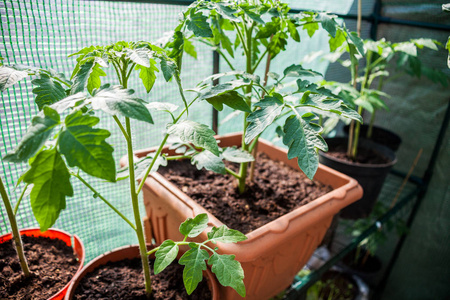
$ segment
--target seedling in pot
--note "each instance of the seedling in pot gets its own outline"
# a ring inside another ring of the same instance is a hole
[[[390,96],[382,91],[386,83],[402,76],[407,75],[419,78],[423,75],[435,83],[440,83],[443,87],[448,85],[448,76],[439,70],[430,68],[423,64],[417,55],[420,49],[426,48],[437,51],[440,43],[434,40],[421,38],[399,43],[392,43],[383,39],[377,41],[367,40],[364,41],[365,57],[358,56],[353,60],[345,60],[341,61],[342,65],[349,67],[352,77],[351,83],[328,82],[324,82],[329,88],[333,87],[335,92],[350,106],[358,110],[358,113],[362,115],[365,110],[371,114],[367,138],[371,138],[376,112],[381,109],[389,110],[383,99]],[[349,146],[347,155],[354,160],[356,160],[358,144],[360,133],[360,124],[352,124],[350,131]],[[334,53],[325,57],[332,62],[339,60],[342,54],[349,51],[349,48],[342,47]],[[354,71],[360,63],[361,58],[365,60],[364,68],[361,68],[359,74],[355,73]],[[393,61],[397,62],[396,66],[394,70],[390,70]],[[354,86],[356,82],[360,83],[359,88]]]
[[[49,70],[21,65],[3,65],[2,60],[0,56],[0,91],[3,92],[7,89],[26,77],[31,76],[37,77],[31,83],[37,87],[33,91],[36,96],[35,102],[40,108],[49,101],[49,97],[55,99],[61,99],[67,94],[63,86],[70,87],[70,82],[66,80],[63,74],[59,74],[53,70]],[[14,210],[2,179],[0,177],[0,192],[7,214],[13,237],[15,248],[18,256],[21,269],[25,277],[29,277],[31,273],[24,252],[22,240],[17,222],[16,217],[21,201],[30,192],[30,186],[27,184],[23,189],[14,208]],[[23,148],[21,155],[26,156],[37,148],[31,142],[27,147]],[[53,87],[53,93],[50,95],[47,93],[49,85]],[[39,127],[40,120],[36,119],[34,120]],[[3,159],[8,161],[8,155]],[[45,135],[45,132],[40,132],[39,134]]]
[[[164,50],[147,42],[121,42],[106,46],[93,46],[87,47],[74,54],[77,58],[77,64],[72,74],[70,89],[60,97],[56,96],[59,87],[55,84],[46,86],[48,96],[45,103],[38,105],[41,110],[34,119],[26,134],[14,150],[4,157],[6,161],[21,162],[29,160],[30,168],[20,179],[33,187],[30,197],[34,214],[43,231],[52,226],[65,206],[66,197],[74,195],[70,178],[76,178],[119,215],[136,233],[144,273],[146,294],[149,298],[152,292],[147,249],[139,210],[138,195],[142,189],[144,181],[137,185],[139,179],[146,178],[150,172],[156,171],[161,164],[165,164],[165,158],[159,155],[170,134],[179,126],[188,132],[190,127],[195,133],[186,137],[188,141],[213,152],[218,148],[211,132],[206,125],[183,119],[198,97],[186,102],[177,66]],[[239,263],[231,256],[221,256],[204,244],[187,243],[186,239],[182,243],[189,244],[192,248],[179,261],[186,264],[184,280],[190,293],[198,283],[198,271],[204,270],[202,262],[188,259],[193,252],[208,260],[221,283],[232,286],[242,295],[246,295],[242,280],[243,273]],[[149,109],[166,110],[172,117],[172,121],[155,154],[137,161],[134,160],[133,151],[131,119],[151,124],[155,123]],[[158,61],[164,77],[168,81],[173,78],[178,87],[184,109],[175,116],[178,106],[167,103],[147,102],[134,96],[134,91],[128,88],[128,81],[134,70],[138,72],[147,93],[151,91],[156,79]],[[134,223],[130,220],[97,191],[84,177],[84,173],[113,183],[124,178],[129,178],[130,196],[134,217]],[[128,168],[117,174],[113,154],[114,149],[106,140],[110,135],[110,131],[94,127],[101,119],[94,114],[98,111],[111,115],[126,142],[128,158]],[[225,242],[243,240],[245,236],[225,228],[213,229],[209,241],[213,242],[220,241]],[[193,236],[204,225],[205,215],[187,223],[180,228],[185,236]],[[101,78],[107,75],[102,69],[112,66],[120,85],[101,84]],[[162,249],[156,260],[168,261],[163,256],[169,245],[179,245],[173,242],[168,242],[157,249]],[[206,257],[205,248],[213,252],[211,258]],[[163,269],[164,264],[158,263],[158,271]],[[178,246],[170,249],[169,258]],[[225,277],[230,272],[237,276]],[[214,141],[203,142],[210,137]]]
[[[311,180],[318,167],[318,148],[326,152],[327,146],[320,134],[322,129],[317,123],[316,111],[324,111],[354,120],[361,121],[360,116],[329,90],[320,87],[304,78],[322,76],[317,72],[304,68],[299,64],[293,64],[285,68],[282,75],[269,72],[271,60],[285,52],[289,39],[300,42],[299,28],[307,31],[311,38],[321,25],[329,34],[330,51],[333,51],[345,42],[352,50],[352,57],[362,50],[362,41],[336,22],[336,16],[323,13],[304,12],[299,14],[290,14],[288,5],[277,1],[246,1],[195,1],[182,15],[180,22],[166,46],[170,51],[169,55],[181,66],[183,52],[195,56],[192,40],[196,40],[210,46],[224,59],[230,70],[224,73],[216,74],[203,80],[193,91],[197,94],[200,100],[206,101],[219,111],[223,110],[224,104],[242,115],[243,135],[241,149],[224,149],[218,153],[190,150],[184,155],[199,167],[221,173],[228,173],[236,178],[240,194],[245,191],[248,177],[248,163],[253,160],[249,153],[255,154],[258,139],[267,128],[278,121],[285,121],[284,125],[278,130],[283,137],[283,143],[289,147],[288,159],[298,158],[299,166]],[[241,164],[237,173],[225,168],[222,158]],[[231,60],[240,58],[244,61],[245,70],[237,70]],[[296,90],[290,92],[284,89],[287,80],[296,80]],[[224,83],[213,86],[207,84],[212,80],[223,79],[230,76],[235,78]],[[262,76],[257,75],[260,63],[266,59],[266,66]],[[174,129],[172,134],[180,136],[182,141],[186,142],[180,131]]]

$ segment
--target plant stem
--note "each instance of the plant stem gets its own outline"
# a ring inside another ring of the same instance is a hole
[[[247,48],[245,52],[246,56],[246,72],[252,75],[251,53],[252,37],[252,33],[253,25],[248,31],[245,27],[245,22],[243,22],[244,29],[246,30],[247,44],[245,48],[245,41],[241,40],[243,44],[244,50]],[[245,191],[246,187],[246,181],[247,175],[248,163],[241,163],[239,172],[238,187],[239,193],[241,194]],[[245,143],[245,137],[247,125],[247,118],[250,113],[244,112],[244,116],[242,140],[241,148],[245,151],[247,150],[247,146]],[[251,107],[251,97],[252,85],[246,87],[246,94],[247,99],[246,101],[249,107]]]
[[[8,215],[9,221],[12,231],[13,238],[15,243],[16,252],[17,252],[21,268],[23,272],[25,277],[30,277],[30,272],[26,258],[24,252],[22,240],[20,234],[15,216],[11,204],[1,177],[0,178],[0,193],[3,200],[4,205]]]
[[[375,119],[375,115],[376,111],[374,110],[372,114],[368,130],[366,136],[369,140],[372,136],[373,128]],[[383,86],[383,76],[380,76],[380,78],[378,84],[377,90],[380,92]]]
[[[96,191],[94,187],[93,187],[78,174],[73,172],[70,174],[80,180],[83,184],[93,192],[95,196],[97,196],[99,198],[106,204],[116,213],[126,222],[128,223],[133,230],[136,230],[136,228],[134,224],[127,218],[116,208],[105,198],[99,193]]]
[[[354,160],[356,160],[358,144],[359,140],[360,129],[361,123],[357,122],[355,126],[354,138],[352,148],[351,158]],[[363,109],[360,105],[360,107],[358,107],[358,114],[362,114]]]
[[[24,188],[15,206],[14,210],[14,214],[16,217],[18,210],[18,209],[23,198],[25,193],[28,188],[29,184],[27,184]]]
[[[150,298],[152,291],[151,283],[150,270],[145,239],[139,208],[139,201],[135,186],[135,174],[133,156],[133,150],[131,128],[131,124],[130,120],[127,116],[125,119],[126,123],[126,130],[129,138],[126,139],[127,143],[127,148],[129,171],[130,192],[135,220],[136,232],[139,244],[139,248],[144,275],[145,281],[145,287],[147,298]]]

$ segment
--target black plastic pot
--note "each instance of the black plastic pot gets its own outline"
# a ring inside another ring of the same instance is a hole
[[[361,199],[346,207],[341,212],[341,217],[348,219],[355,219],[367,217],[371,212],[380,192],[386,177],[390,170],[397,160],[394,152],[387,147],[380,145],[369,140],[360,139],[359,148],[363,148],[370,149],[389,160],[389,163],[377,164],[364,164],[353,162],[349,162],[338,159],[326,153],[319,151],[320,163],[321,163],[338,171],[356,179],[363,189],[364,193]],[[344,148],[347,144],[347,138],[331,138],[326,140],[330,150],[331,151],[343,144]]]
[[[368,255],[366,249],[362,248],[361,247],[359,255],[360,256],[356,257],[357,253],[357,248],[346,255],[339,264],[343,271],[347,273],[355,275],[361,278],[368,286],[372,287],[376,287],[382,268],[382,263],[380,259],[375,255]]]
[[[378,144],[386,146],[396,152],[401,145],[402,141],[401,137],[393,132],[383,128],[377,126],[373,126],[372,132],[372,136],[370,140]],[[367,133],[369,126],[367,125],[361,125],[360,130],[360,136],[366,138]],[[344,133],[348,136],[349,129],[349,125],[344,126]]]

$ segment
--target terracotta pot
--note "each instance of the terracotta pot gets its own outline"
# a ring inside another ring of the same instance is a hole
[[[360,198],[362,194],[362,189],[355,180],[320,164],[315,176],[316,180],[333,187],[333,191],[247,234],[248,240],[235,244],[224,244],[218,243],[219,252],[223,254],[235,254],[237,260],[241,262],[245,275],[244,281],[247,292],[247,299],[267,299],[279,293],[290,285],[295,275],[309,259],[313,252],[320,243],[333,217],[339,210]],[[220,221],[158,173],[153,173],[146,179],[144,189],[144,201],[147,215],[150,220],[155,239],[159,243],[167,239],[178,240],[182,237],[178,230],[180,224],[188,218],[203,213],[208,213],[210,227],[223,225]],[[267,154],[270,158],[282,161],[296,170],[300,170],[296,160],[287,160],[287,150],[260,139],[257,150]],[[231,134],[218,137],[220,147],[241,145],[241,134]],[[222,299],[242,299],[233,289],[219,286]],[[154,149],[148,149],[136,153],[136,155],[142,157]],[[207,240],[206,231],[200,235],[199,240]],[[165,152],[170,153],[166,147]],[[123,158],[122,163],[127,160]]]
[[[115,262],[120,261],[126,259],[131,259],[140,257],[139,249],[139,245],[131,245],[118,248],[106,253],[101,255],[94,259],[85,266],[77,275],[72,282],[69,288],[65,297],[65,300],[69,300],[73,298],[76,289],[82,279],[89,273],[93,271],[97,268],[109,262]],[[210,288],[213,296],[213,300],[219,300],[218,285],[216,280],[213,274],[208,270],[204,274]],[[154,247],[151,245],[147,245],[149,251]],[[154,259],[154,255],[149,257]]]
[[[64,242],[69,246],[73,247],[73,248],[76,255],[80,263],[80,265],[75,276],[79,273],[83,267],[84,263],[85,255],[85,251],[84,246],[79,238],[75,235],[71,235],[64,231],[56,229],[50,229],[44,232],[41,232],[40,229],[24,229],[20,231],[21,236],[47,237],[49,238],[62,240]],[[63,299],[67,292],[69,286],[75,277],[71,281],[66,284],[66,286],[57,293],[50,297],[49,300],[58,300]],[[0,236],[0,244],[12,239],[12,232],[4,235]],[[72,245],[72,237],[73,239],[73,246]]]
[[[340,217],[348,219],[355,219],[367,217],[371,212],[378,198],[385,180],[391,168],[397,161],[395,154],[392,150],[387,147],[380,145],[369,140],[361,139],[359,145],[361,148],[371,149],[389,159],[390,162],[382,164],[363,164],[344,161],[336,158],[319,150],[320,160],[321,163],[350,176],[356,179],[362,187],[364,191],[363,197],[357,202],[350,205],[341,211]],[[347,145],[347,138],[330,138],[325,140],[331,149],[339,145]]]

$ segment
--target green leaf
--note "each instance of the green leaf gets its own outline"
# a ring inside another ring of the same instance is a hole
[[[57,219],[62,209],[66,208],[65,196],[73,196],[73,190],[70,181],[70,174],[62,158],[55,148],[54,149],[41,151],[31,163],[31,169],[25,173],[23,179],[25,183],[34,185],[30,195],[31,205],[34,215],[40,226],[41,231],[45,231],[53,225]]]
[[[292,115],[285,120],[283,143],[289,147],[288,154],[288,159],[292,159],[298,157],[298,165],[311,181],[315,174],[319,164],[317,149],[324,151],[328,149],[327,145],[320,134],[321,127],[311,121],[316,117],[312,114],[307,113],[301,117],[297,115]]]
[[[120,86],[111,86],[107,84],[100,89],[95,91],[94,95],[89,100],[94,110],[101,110],[111,115],[119,115],[153,124],[153,121],[150,113],[143,103],[143,100],[131,96],[134,92],[133,90],[125,89]]]
[[[178,254],[179,248],[177,244],[171,240],[165,240],[160,246],[158,250],[155,254],[156,260],[155,258],[154,267],[154,273],[155,275],[161,272],[175,260]]]
[[[226,147],[222,153],[223,158],[227,160],[228,161],[238,163],[243,163],[250,162],[255,160],[253,156],[248,152],[243,150],[236,147]]]
[[[148,109],[152,109],[158,111],[165,111],[171,113],[175,112],[175,111],[180,107],[176,105],[168,102],[159,102],[155,101],[146,105],[146,106]]]
[[[36,96],[35,101],[38,107],[40,111],[46,105],[50,105],[66,97],[66,93],[64,89],[59,82],[52,80],[48,75],[42,74],[39,78],[32,80],[32,84],[37,86],[32,91]]]
[[[96,89],[100,88],[101,84],[101,81],[100,76],[106,76],[106,73],[101,69],[99,64],[96,63],[92,69],[92,71],[88,79],[87,84],[87,88],[89,93],[92,93],[94,89]]]
[[[219,156],[219,150],[216,139],[214,138],[215,132],[205,125],[192,121],[188,120],[184,120],[179,123],[168,126],[168,134],[178,136],[183,142],[188,143],[192,143],[194,146],[206,149],[213,153],[214,155]]]
[[[420,48],[426,47],[433,50],[438,51],[438,46],[437,48],[436,41],[432,39],[419,38],[421,39],[416,39],[410,40]]]
[[[296,26],[293,21],[289,20],[287,22],[289,33],[293,40],[300,42],[300,36],[296,27]]]
[[[73,84],[70,93],[72,95],[83,91],[87,84],[91,73],[92,73],[95,64],[93,61],[89,61],[80,66],[78,72],[73,76]]]
[[[261,19],[260,14],[256,12],[248,7],[248,4],[243,4],[245,5],[241,5],[240,7],[248,17],[257,23],[261,24],[265,24],[265,22]]]
[[[316,18],[317,21],[321,22],[323,29],[324,29],[329,33],[332,38],[336,37],[337,27],[339,25],[335,22],[334,18],[330,17],[331,16],[326,13],[319,13]]]
[[[211,2],[211,5],[214,10],[220,15],[224,18],[239,23],[241,20],[235,14],[239,11],[233,8],[232,8],[230,4],[224,2],[222,3],[217,3]]]
[[[310,92],[327,96],[333,98],[337,98],[337,96],[333,94],[330,90],[325,88],[326,87],[319,87],[317,84],[313,83],[308,82],[310,81],[298,79],[296,83],[297,83],[298,89],[295,93],[304,93],[309,91]]]
[[[235,255],[220,255],[215,253],[208,259],[208,264],[212,265],[211,270],[216,276],[220,284],[224,286],[229,286],[235,290],[240,296],[245,297],[246,293],[245,286],[243,282],[244,276],[244,272],[239,262],[235,260]]]
[[[189,39],[185,38],[184,39],[184,51],[191,56],[196,59],[197,59],[197,53],[194,46]]]
[[[358,35],[356,32],[349,32],[345,27],[345,30],[347,34],[347,41],[350,45],[354,45],[359,53],[360,55],[364,56],[365,52],[364,48],[364,44],[362,40]]]
[[[213,227],[211,231],[207,234],[208,237],[214,244],[218,242],[227,243],[235,243],[246,240],[247,238],[244,234],[236,230],[230,229],[227,226],[223,225],[218,228],[217,227]]]
[[[323,77],[323,75],[322,74],[315,71],[308,69],[304,69],[301,65],[297,65],[293,64],[292,65],[286,68],[283,72],[285,76],[290,77],[299,77],[306,76],[304,77],[312,76],[310,77],[319,76]]]
[[[362,122],[362,117],[354,110],[345,105],[343,101],[339,99],[333,98],[328,97],[330,96],[319,95],[315,94],[305,93],[301,100],[301,106],[308,106],[316,108],[325,111],[331,112],[344,117],[352,119],[357,121]]]
[[[106,130],[93,128],[101,119],[87,114],[83,114],[79,109],[65,118],[65,128],[61,133],[58,142],[60,151],[65,157],[70,167],[78,167],[89,175],[112,182],[116,182],[116,174],[115,161],[112,154],[114,150],[105,140],[110,136],[110,132]]]
[[[198,284],[203,278],[203,271],[207,268],[205,260],[209,258],[208,252],[206,250],[198,248],[189,249],[180,259],[178,263],[185,266],[183,273],[183,279],[186,290],[188,295],[189,295],[194,291]]]
[[[252,84],[252,80],[244,80],[240,79],[238,80],[233,80],[223,84],[219,84],[213,87],[208,91],[202,95],[201,96],[202,99],[208,99],[214,96],[215,96],[231,91],[233,91],[242,87],[248,86]]]
[[[220,157],[218,157],[209,151],[205,150],[193,156],[191,160],[192,164],[196,165],[197,169],[200,170],[203,168],[210,171],[221,174],[226,174],[225,164],[224,163]]]
[[[333,52],[341,46],[346,40],[346,36],[343,30],[337,30],[336,35],[336,36],[329,39],[329,48],[331,52]]]
[[[208,226],[208,215],[205,213],[203,213],[198,215],[193,218],[189,218],[180,225],[179,229],[180,233],[186,237],[188,237],[192,238],[196,237],[204,231]]]
[[[177,64],[171,59],[162,57],[160,63],[162,72],[164,77],[167,83],[174,75],[176,75],[178,71]]]
[[[146,68],[150,68],[151,64],[150,65],[150,60],[152,56],[152,52],[150,49],[146,48],[139,48],[137,49],[127,49],[127,56],[130,60],[138,65],[139,65]]]
[[[54,127],[60,124],[60,117],[58,113],[53,109],[47,106],[43,110],[43,111],[33,118],[32,121],[31,126],[29,126],[27,132],[14,150],[8,154],[3,158],[5,161],[14,162],[24,162],[35,155],[35,154],[43,145],[50,135]]]
[[[448,50],[448,54],[447,63],[449,69],[450,67],[450,35],[449,37],[446,44],[446,49]]]
[[[0,91],[2,92],[16,83],[28,76],[28,72],[19,70],[17,70],[14,68],[6,66],[1,65],[0,68]]]
[[[156,76],[155,72],[159,72],[159,71],[156,66],[156,61],[152,60],[151,58],[149,63],[150,67],[146,67],[141,65],[136,65],[135,68],[136,70],[140,70],[139,76],[141,79],[143,84],[146,89],[146,90],[148,94],[151,90],[156,80]]]
[[[310,38],[311,37],[315,34],[314,33],[319,29],[319,26],[317,22],[307,22],[301,27],[305,30],[306,30]]]
[[[211,104],[216,110],[221,111],[223,110],[223,106],[224,104],[236,110],[238,110],[250,113],[252,111],[251,110],[247,103],[238,92],[234,91],[227,91],[225,92],[220,94],[209,98],[204,98],[207,102]]]
[[[267,96],[255,105],[261,109],[256,110],[250,114],[247,118],[248,125],[245,137],[245,143],[248,144],[257,136],[263,132],[267,127],[273,123],[276,118],[280,115],[284,107],[284,103],[279,99],[275,97]]]
[[[403,52],[409,55],[413,56],[417,56],[417,49],[416,45],[412,42],[403,42],[394,45],[394,51],[399,52]]]
[[[190,14],[189,18],[186,23],[187,23],[187,28],[194,33],[195,36],[200,37],[213,37],[212,31],[207,21],[207,17],[205,16],[200,12],[196,13],[194,9],[190,10]]]

